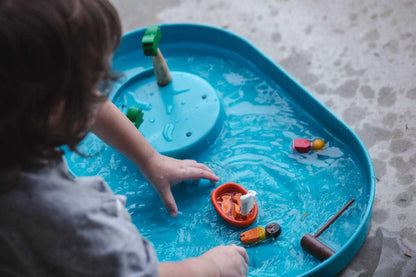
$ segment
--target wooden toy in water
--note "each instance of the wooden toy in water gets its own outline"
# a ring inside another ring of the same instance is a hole
[[[211,195],[211,201],[215,209],[220,216],[228,223],[233,226],[242,228],[246,227],[250,225],[254,222],[256,218],[258,213],[258,209],[256,201],[252,197],[250,201],[246,201],[252,203],[252,208],[249,208],[248,214],[241,213],[246,209],[242,208],[241,197],[249,194],[256,195],[252,191],[248,191],[244,188],[238,184],[229,182],[230,183],[225,183],[215,189],[214,190]]]
[[[323,140],[319,139],[317,139],[311,142],[311,141],[307,139],[297,138],[293,140],[293,150],[300,153],[308,153],[311,149],[315,151],[320,150],[321,150],[325,147],[325,143]]]
[[[245,245],[249,245],[258,243],[267,239],[268,238],[277,238],[281,233],[281,228],[279,224],[275,223],[271,223],[266,226],[266,228],[260,227],[256,227],[252,229],[246,231],[240,234],[240,238],[241,242]]]
[[[321,261],[325,260],[332,256],[335,252],[323,243],[317,239],[337,218],[355,201],[352,199],[340,210],[313,236],[309,234],[304,235],[301,240],[301,247]]]

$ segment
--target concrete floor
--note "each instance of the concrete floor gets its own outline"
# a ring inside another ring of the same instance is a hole
[[[152,24],[186,22],[202,23],[226,28],[248,39],[280,65],[345,122],[358,134],[366,146],[374,163],[377,184],[372,223],[369,235],[359,253],[340,275],[345,276],[416,276],[416,181],[415,177],[416,153],[416,0],[363,0],[359,1],[321,0],[286,1],[282,0],[168,0],[134,0],[112,0],[121,15],[124,32]]]

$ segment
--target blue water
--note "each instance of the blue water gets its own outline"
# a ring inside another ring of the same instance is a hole
[[[219,183],[235,182],[248,189],[257,191],[256,200],[260,211],[256,220],[249,228],[239,229],[227,225],[217,214],[210,201],[210,193],[215,187],[205,180],[197,184],[188,182],[172,188],[180,212],[176,218],[170,217],[156,193],[132,164],[90,133],[79,147],[79,151],[95,156],[86,159],[70,152],[66,156],[71,169],[77,176],[96,175],[103,176],[115,193],[128,196],[127,207],[139,232],[153,243],[160,261],[176,261],[200,255],[211,248],[220,245],[239,244],[239,232],[258,226],[265,226],[271,222],[278,222],[282,228],[281,236],[276,240],[247,249],[250,259],[249,276],[293,276],[306,272],[320,263],[300,247],[300,239],[307,233],[313,234],[337,211],[353,197],[356,201],[329,229],[320,236],[320,240],[336,251],[347,241],[358,226],[366,208],[369,192],[361,166],[351,150],[300,108],[290,97],[290,92],[286,92],[254,66],[239,56],[220,48],[201,48],[197,45],[191,44],[185,49],[177,47],[173,44],[166,46],[164,53],[171,70],[191,73],[201,77],[213,86],[221,99],[226,117],[218,138],[201,154],[192,158],[207,165],[221,178]],[[140,51],[128,53],[114,61],[114,67],[124,72],[128,79],[151,65],[151,61],[142,57]],[[291,144],[293,138],[324,139],[328,146],[322,151],[305,154],[292,153]],[[124,95],[115,94],[114,99],[117,106],[124,111],[126,106]]]

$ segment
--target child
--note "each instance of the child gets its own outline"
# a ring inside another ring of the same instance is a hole
[[[73,178],[68,172],[67,166],[58,147],[67,144],[73,151],[89,129],[133,161],[158,192],[171,216],[177,215],[177,208],[170,187],[185,180],[203,178],[216,182],[218,178],[208,167],[193,160],[178,160],[161,155],[155,151],[128,119],[104,96],[115,77],[110,71],[112,53],[119,45],[121,30],[118,15],[108,0],[0,0],[0,230],[0,276],[243,276],[247,274],[248,257],[244,248],[233,245],[216,247],[200,256],[175,263],[158,263],[153,246],[137,232],[125,208],[125,197],[114,195],[102,179],[98,177]]]

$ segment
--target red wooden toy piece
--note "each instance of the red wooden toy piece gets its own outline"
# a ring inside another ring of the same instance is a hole
[[[300,139],[298,138],[293,140],[293,146],[294,150],[300,153],[307,153],[309,152],[311,148],[311,144],[310,140],[306,139]]]

